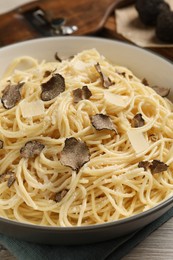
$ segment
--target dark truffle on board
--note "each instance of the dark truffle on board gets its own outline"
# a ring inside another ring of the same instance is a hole
[[[138,13],[141,21],[146,25],[155,25],[156,23],[157,18],[160,13],[165,11],[170,10],[170,8],[168,4],[162,0],[136,0],[136,2],[135,6]]]
[[[173,43],[173,11],[166,11],[168,12],[164,12],[160,13],[157,19],[156,30],[156,35],[158,38],[160,40],[167,43]]]

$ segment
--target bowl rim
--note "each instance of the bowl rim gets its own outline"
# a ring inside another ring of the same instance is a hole
[[[173,61],[159,53],[156,53],[154,50],[150,49],[144,49],[143,47],[133,44],[135,43],[129,42],[125,42],[119,39],[113,39],[105,38],[97,36],[84,36],[86,35],[76,36],[71,35],[67,36],[61,36],[55,37],[57,36],[48,37],[36,38],[22,41],[3,46],[0,49],[0,55],[6,50],[13,48],[17,48],[21,46],[26,46],[29,44],[40,42],[64,41],[65,39],[69,39],[72,41],[78,41],[86,39],[84,40],[88,41],[96,41],[108,43],[113,43],[116,45],[122,45],[122,46],[130,48],[134,50],[139,50],[137,51],[142,52],[150,55],[156,58],[160,59],[168,64],[171,65],[173,64]]]

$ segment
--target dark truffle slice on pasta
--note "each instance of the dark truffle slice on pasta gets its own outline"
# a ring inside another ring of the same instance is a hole
[[[170,88],[163,87],[157,86],[152,86],[151,88],[159,95],[162,97],[167,97],[168,96],[170,92]]]
[[[55,194],[55,200],[56,202],[60,202],[65,196],[67,194],[68,190],[65,189]]]
[[[162,97],[167,97],[168,96],[170,92],[170,88],[162,87],[155,85],[157,86],[149,86],[149,84],[147,80],[147,79],[144,78],[141,82],[146,86],[148,86],[153,89],[156,93]]]
[[[131,125],[133,125],[131,126],[135,128],[142,127],[145,123],[145,122],[143,118],[141,113],[137,113],[139,114],[136,114],[132,120]]]
[[[115,72],[124,78],[126,77],[126,72],[121,72],[117,71]]]
[[[0,149],[3,149],[4,145],[4,143],[1,139],[0,141]]]
[[[158,160],[153,160],[151,165],[149,167],[151,171],[152,174],[159,173],[167,170],[168,169],[168,165],[163,162],[162,162]]]
[[[67,138],[65,141],[65,144],[63,149],[60,154],[60,161],[62,165],[70,167],[74,170],[78,172],[82,166],[90,160],[90,156],[89,149],[86,144],[85,142],[75,139],[77,138],[72,137],[71,138]]]
[[[87,87],[86,85],[82,87],[83,97],[83,99],[89,99],[92,95],[92,93],[88,87],[88,85]]]
[[[6,177],[8,172],[6,172],[1,174],[0,175],[0,182],[4,181],[4,180]]]
[[[72,55],[68,57],[63,57],[63,58],[59,56],[58,52],[56,52],[54,56],[57,61],[62,62],[64,60],[69,60],[69,61],[74,58],[74,55]]]
[[[84,99],[89,99],[92,95],[92,94],[88,87],[87,86],[83,86],[82,89],[78,88],[74,90],[73,91],[73,101],[74,103],[78,103],[80,101]]]
[[[142,84],[146,85],[144,86],[149,86],[149,84],[146,78],[143,78],[141,82],[142,82]]]
[[[14,172],[9,170],[9,171],[6,172],[0,175],[0,182],[5,181],[7,181],[7,186],[10,188],[16,180],[16,177]]]
[[[149,161],[140,161],[138,164],[139,169],[140,168],[144,168],[145,171],[147,171],[147,170],[151,164]]]
[[[48,70],[47,69],[44,73],[43,77],[45,78],[51,75],[52,72]]]
[[[110,79],[110,78],[105,75],[102,71],[99,63],[98,62],[95,66],[96,69],[100,76],[102,83],[103,87],[105,88],[109,88],[113,83]]]
[[[95,129],[100,131],[101,130],[109,130],[113,131],[117,133],[117,130],[114,124],[109,116],[102,114],[97,114],[91,117],[91,122],[93,126]]]
[[[16,181],[16,177],[14,173],[12,171],[12,173],[9,178],[7,182],[7,186],[10,188],[14,183]]]
[[[2,96],[1,101],[4,107],[4,108],[9,109],[13,108],[20,100],[21,99],[20,88],[25,84],[23,83],[19,83],[15,85],[10,85],[6,86],[6,87],[2,92],[3,95]]]
[[[65,81],[62,75],[58,74],[54,74],[47,82],[41,84],[42,89],[41,98],[44,101],[48,101],[53,99],[59,95],[61,93],[65,91]]]
[[[55,59],[60,62],[62,62],[62,60],[59,56],[57,52],[55,54]]]
[[[28,158],[32,158],[36,156],[37,155],[39,155],[45,146],[39,142],[35,140],[31,141],[30,141],[25,144],[24,147],[23,146],[20,150],[21,157]]]
[[[82,94],[83,96],[82,89],[78,88],[72,91],[73,95],[73,102],[76,103],[77,103],[82,100]]]

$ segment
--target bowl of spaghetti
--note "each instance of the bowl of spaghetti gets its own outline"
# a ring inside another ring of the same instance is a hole
[[[134,231],[145,226],[159,217],[173,206],[173,104],[172,88],[173,84],[173,65],[166,60],[152,53],[131,45],[115,41],[89,37],[58,37],[32,40],[5,47],[0,50],[0,159],[0,232],[25,240],[42,243],[57,244],[80,244],[96,242],[114,238]]]

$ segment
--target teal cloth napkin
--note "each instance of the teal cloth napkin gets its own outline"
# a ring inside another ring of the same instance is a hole
[[[120,238],[118,238],[108,241],[94,244],[90,245],[74,246],[57,246],[43,245],[26,242],[11,238],[4,235],[0,233],[0,243],[5,247],[19,260],[119,260],[124,256],[134,247],[143,240],[150,234],[168,220],[173,216],[173,207],[170,210],[158,219],[145,227],[139,231],[133,233]]]

